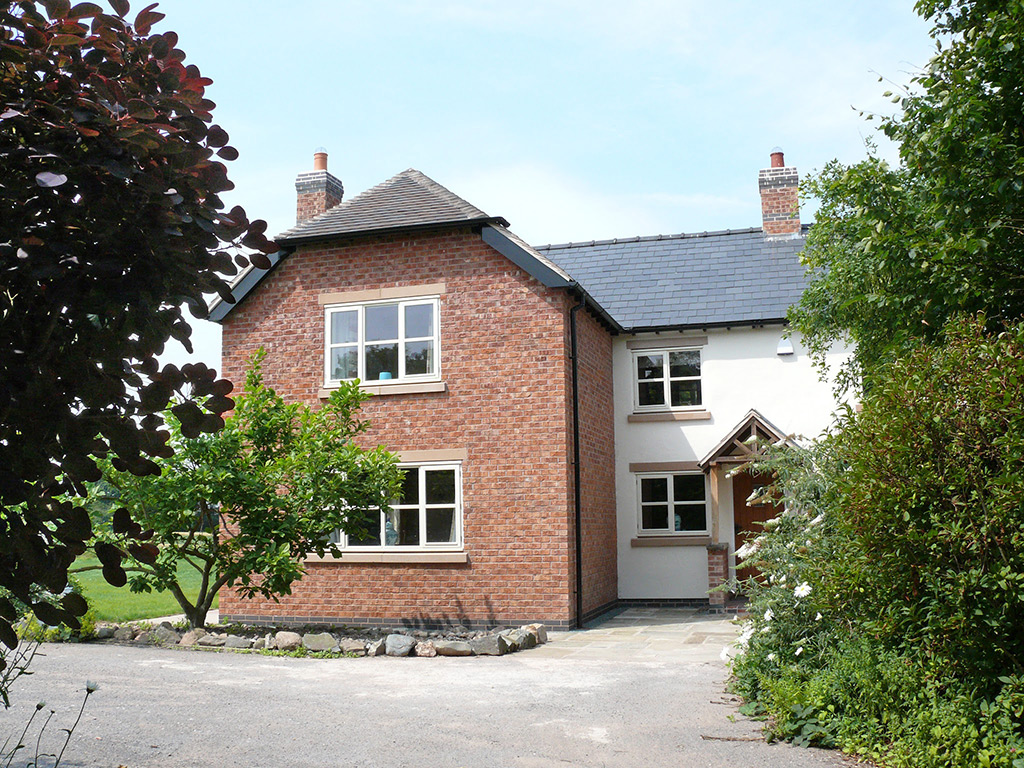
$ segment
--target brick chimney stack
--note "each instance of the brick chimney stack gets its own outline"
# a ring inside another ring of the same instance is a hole
[[[301,223],[323,213],[341,203],[344,191],[342,182],[327,171],[327,151],[319,147],[314,154],[314,170],[300,173],[297,177],[295,183],[297,194],[297,213],[296,222]]]
[[[801,230],[799,214],[798,181],[798,173],[796,167],[786,167],[782,150],[777,147],[771,152],[771,167],[759,171],[759,187],[762,207],[763,231],[765,236],[781,236],[799,234]]]

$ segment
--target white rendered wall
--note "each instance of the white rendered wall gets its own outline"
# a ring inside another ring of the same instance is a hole
[[[831,383],[822,382],[797,337],[793,339],[794,355],[777,356],[777,346],[784,330],[781,326],[711,330],[699,333],[708,337],[702,349],[702,402],[712,418],[702,421],[628,422],[628,416],[634,412],[633,375],[633,350],[627,349],[627,341],[666,338],[650,334],[616,337],[613,348],[615,417],[619,598],[707,598],[707,554],[704,546],[633,547],[630,542],[638,536],[636,476],[628,470],[631,463],[668,462],[695,462],[703,459],[753,408],[782,432],[813,440],[833,422],[836,405]],[[719,486],[719,541],[733,542],[732,497],[730,483],[724,480]],[[829,358],[833,369],[846,355],[839,350]],[[710,509],[710,482],[707,501]]]

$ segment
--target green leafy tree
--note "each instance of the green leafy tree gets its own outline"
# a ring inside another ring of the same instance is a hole
[[[933,21],[937,53],[903,94],[892,97],[900,111],[881,120],[881,131],[899,145],[901,163],[895,168],[873,157],[851,166],[831,162],[804,190],[822,202],[803,254],[815,280],[790,317],[818,359],[838,340],[852,341],[857,348],[841,382],[848,388],[923,340],[940,341],[946,320],[959,313],[985,312],[990,330],[997,330],[1024,316],[1024,42],[1024,7],[1019,0],[919,0],[916,10]]]
[[[184,435],[219,430],[232,386],[203,364],[159,367],[156,358],[171,337],[189,347],[190,328],[179,307],[185,302],[195,316],[205,316],[204,294],[217,293],[230,301],[224,279],[249,263],[269,267],[264,222],[250,222],[242,208],[226,209],[219,195],[232,188],[222,161],[237,157],[224,130],[212,122],[213,103],[203,95],[211,81],[185,59],[174,32],[154,33],[151,28],[164,16],[149,5],[129,20],[128,0],[110,0],[111,14],[92,2],[0,2],[0,343],[0,585],[47,623],[75,625],[87,606],[73,594],[55,602],[39,597],[41,590],[60,595],[67,583],[67,570],[92,535],[89,517],[79,501],[87,483],[100,477],[94,458],[106,456],[116,467],[142,476],[160,471],[153,459],[171,454],[161,413],[174,395],[174,414]],[[118,586],[126,581],[120,562],[127,545],[144,557],[143,530],[119,515],[117,543],[99,550],[107,580]],[[14,648],[15,601],[0,597],[0,641]]]
[[[107,487],[116,489],[120,507],[112,519],[115,528],[121,515],[154,530],[156,535],[143,546],[152,557],[135,559],[127,565],[132,590],[170,590],[192,626],[202,626],[219,588],[233,586],[245,597],[289,594],[292,583],[303,575],[302,559],[309,553],[337,552],[331,536],[337,530],[363,535],[398,491],[400,475],[395,456],[381,447],[367,451],[352,441],[369,426],[355,414],[367,395],[354,383],[343,383],[317,411],[298,403],[289,404],[263,382],[259,354],[247,376],[245,390],[221,431],[211,435],[186,436],[171,415],[173,455],[157,460],[161,473],[142,477],[109,468],[105,475]],[[177,581],[177,569],[182,562],[200,573],[199,594],[186,595]],[[100,542],[97,551],[112,545]]]

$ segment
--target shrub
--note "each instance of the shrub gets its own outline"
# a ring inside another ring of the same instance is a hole
[[[766,578],[744,581],[751,616],[741,639],[745,650],[733,661],[734,689],[766,712],[771,734],[803,744],[835,745],[893,766],[1024,766],[1024,472],[1024,324],[994,336],[985,334],[983,318],[950,323],[942,347],[923,347],[877,376],[859,414],[847,413],[835,431],[810,450],[775,449],[760,470],[773,472],[787,510],[752,544],[752,558]]]

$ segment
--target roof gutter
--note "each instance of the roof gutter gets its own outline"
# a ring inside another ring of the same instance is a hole
[[[788,325],[788,318],[772,318],[731,321],[719,321],[706,323],[679,324],[656,326],[635,326],[628,328],[620,328],[620,332],[627,334],[654,333],[667,333],[715,328],[754,327],[770,325]]]

